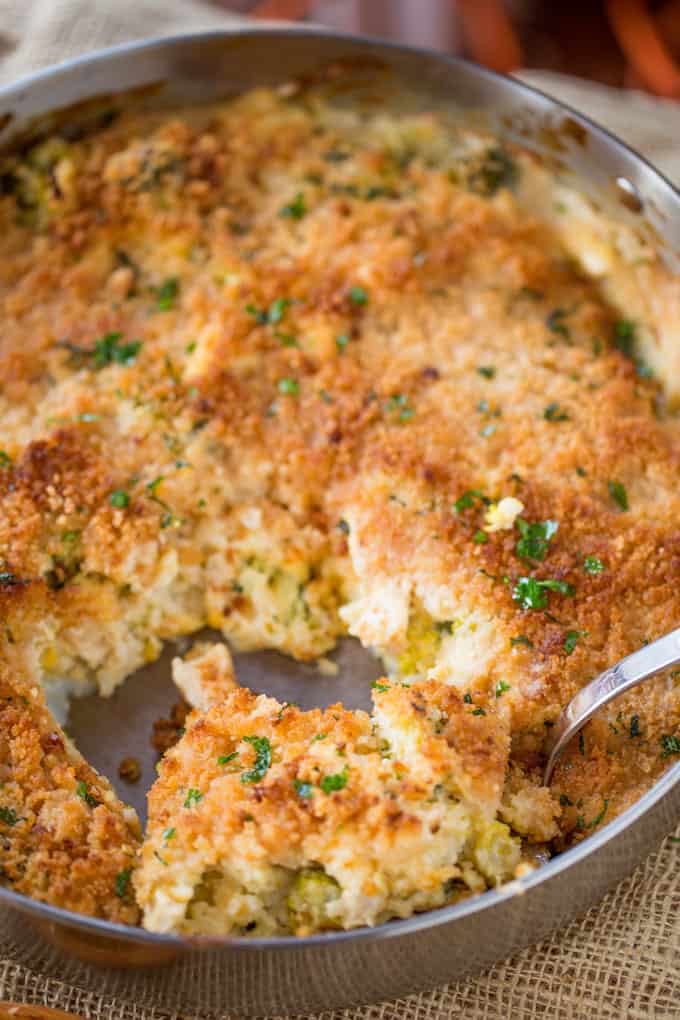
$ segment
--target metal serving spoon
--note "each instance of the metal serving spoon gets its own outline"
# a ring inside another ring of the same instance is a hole
[[[616,665],[602,673],[576,694],[562,712],[551,732],[548,748],[549,756],[544,773],[544,784],[549,785],[557,761],[569,741],[599,709],[624,692],[665,669],[680,663],[680,627],[619,661]]]

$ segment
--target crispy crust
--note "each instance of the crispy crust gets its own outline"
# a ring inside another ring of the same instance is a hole
[[[18,682],[14,671],[4,662],[0,668],[0,773],[2,777],[0,796],[0,881],[18,891],[53,905],[121,923],[135,924],[140,918],[130,880],[140,837],[139,824],[133,809],[120,803],[110,785],[83,760],[45,707],[41,690]]]
[[[318,658],[347,630],[379,650],[395,675],[443,684],[484,704],[496,702],[507,728],[512,769],[502,810],[526,838],[569,843],[621,810],[675,758],[679,685],[672,677],[616,706],[560,766],[552,799],[537,791],[546,731],[566,702],[596,672],[675,625],[680,617],[680,434],[665,397],[676,398],[675,349],[654,288],[673,309],[680,291],[652,253],[563,199],[569,216],[557,223],[548,183],[526,155],[513,154],[517,172],[494,184],[507,156],[488,165],[489,141],[435,114],[399,118],[334,110],[319,95],[283,96],[263,89],[226,104],[169,114],[126,114],[101,134],[73,144],[54,138],[3,166],[0,338],[0,611],[8,638],[37,664],[46,688],[63,678],[83,687],[95,678],[103,695],[159,652],[162,640],[215,625],[239,648],[275,647],[302,659]],[[519,525],[486,505],[510,497],[522,502],[522,521],[559,523],[540,559],[518,555]],[[522,577],[559,584],[536,609],[524,608],[512,594]],[[487,767],[481,753],[474,793],[485,804]],[[639,356],[648,358],[660,382],[642,376]],[[519,202],[504,185],[519,175]]]

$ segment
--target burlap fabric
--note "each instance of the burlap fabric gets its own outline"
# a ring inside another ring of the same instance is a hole
[[[446,1017],[463,1017],[467,1020],[625,1020],[680,1020],[680,828],[638,871],[584,917],[563,931],[480,976],[418,996],[361,1009],[321,1015],[327,1020],[442,1020]],[[216,8],[187,0],[0,0],[0,81],[7,82],[34,69],[113,43],[188,29],[197,30],[223,26],[229,19]],[[522,77],[597,118],[646,154],[673,179],[680,183],[680,107],[632,93],[626,95],[561,76],[532,72]],[[86,989],[54,980],[9,959],[0,960],[0,999],[42,1004],[78,1013],[92,1020],[154,1020],[168,1015],[95,995]]]

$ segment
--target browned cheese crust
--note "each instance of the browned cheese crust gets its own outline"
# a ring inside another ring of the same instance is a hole
[[[140,835],[139,824],[133,809],[121,805],[107,780],[96,773],[81,757],[46,709],[41,689],[16,680],[16,664],[0,666],[0,877],[17,891],[59,907],[121,923],[135,924],[139,917],[131,881]]]
[[[0,202],[0,607],[5,639],[29,650],[47,688],[59,677],[84,685],[94,676],[104,694],[159,651],[162,640],[212,624],[239,648],[274,647],[303,659],[316,659],[348,631],[379,650],[396,674],[453,685],[461,696],[495,700],[510,737],[511,771],[504,810],[518,831],[536,841],[578,839],[631,802],[680,754],[678,682],[664,677],[602,715],[559,766],[550,803],[537,791],[547,731],[568,699],[598,671],[680,623],[680,440],[660,382],[646,376],[634,345],[639,324],[608,303],[547,226],[532,217],[511,192],[518,178],[531,181],[531,159],[478,140],[436,113],[401,118],[334,110],[312,93],[282,95],[260,90],[232,103],[168,113],[125,113],[100,133],[73,143],[53,138],[5,164]],[[51,899],[95,912],[134,909],[110,898],[112,877],[131,844],[123,834],[119,856],[107,857],[97,884],[89,849],[81,895],[52,882]],[[104,833],[117,817],[71,796],[69,822]],[[36,747],[51,725],[9,702]],[[523,506],[507,523],[493,518],[500,500],[511,497]],[[41,881],[16,874],[2,858],[13,885],[40,893]],[[539,529],[538,546],[521,546],[518,519]],[[651,255],[645,273],[660,281],[664,273]],[[41,771],[49,797],[64,785]],[[306,807],[295,806],[295,825],[309,817]]]

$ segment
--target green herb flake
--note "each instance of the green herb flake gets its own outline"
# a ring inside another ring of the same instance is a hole
[[[311,783],[295,779],[293,782],[293,787],[298,797],[302,799],[311,799],[313,792],[313,788]]]
[[[493,379],[496,374],[496,368],[492,366],[478,366],[477,371],[480,375],[487,379]]]
[[[98,806],[100,802],[93,796],[89,792],[87,784],[83,780],[79,780],[76,786],[76,793],[78,797],[85,801],[85,802],[89,807],[94,808]]]
[[[115,508],[122,509],[126,508],[129,504],[129,495],[125,490],[119,489],[114,491],[110,494],[109,501],[110,505]]]
[[[279,380],[277,388],[278,388],[279,392],[285,395],[296,396],[299,394],[299,384],[297,380],[289,377],[286,377]]]
[[[503,694],[511,689],[511,685],[502,680],[497,683],[495,690],[495,694],[496,698],[500,698]]]
[[[571,655],[575,649],[579,639],[584,636],[585,632],[581,632],[576,630],[569,630],[566,635],[564,641],[564,648],[568,656]]]
[[[116,364],[126,366],[133,364],[142,346],[141,341],[133,341],[121,343],[122,333],[110,333],[96,341],[93,353],[93,361],[95,368],[100,369],[110,364]]]
[[[477,500],[485,505],[489,505],[491,500],[486,497],[479,490],[471,489],[465,492],[455,501],[454,506],[455,512],[459,514],[466,510],[474,507]]]
[[[277,330],[275,330],[274,335],[281,343],[285,347],[299,347],[299,343],[297,338],[294,335]]]
[[[252,735],[243,737],[243,741],[252,745],[255,752],[255,762],[252,769],[246,771],[241,774],[241,783],[246,784],[255,783],[262,779],[270,767],[272,762],[272,748],[269,739],[266,737]]]
[[[9,469],[12,465],[12,461],[9,455],[4,450],[0,449],[0,469]]]
[[[549,330],[555,334],[563,336],[566,340],[570,338],[570,331],[564,320],[568,313],[566,309],[559,307],[550,312],[546,320],[546,324]]]
[[[533,642],[529,639],[527,635],[522,634],[516,637],[513,637],[509,640],[512,647],[523,645],[529,648],[534,648]]]
[[[561,409],[558,402],[551,402],[546,407],[543,414],[544,419],[552,423],[565,421],[569,419],[568,413]]]
[[[204,795],[197,789],[193,788],[189,788],[183,807],[188,809],[196,805],[202,800]]]
[[[565,596],[573,596],[575,592],[573,586],[569,583],[553,579],[539,580],[532,577],[519,577],[512,591],[512,598],[520,603],[522,609],[544,609],[548,603],[547,591],[554,591]]]
[[[217,765],[223,766],[227,764],[236,759],[239,755],[239,751],[235,751],[225,755],[220,755],[217,759]]]
[[[480,529],[478,529],[473,536],[473,542],[476,544],[485,544],[489,541],[487,533]]]
[[[632,321],[624,319],[616,322],[614,326],[613,341],[616,348],[627,357],[632,358],[636,347],[636,326]]]
[[[471,714],[474,716],[485,716],[486,712],[484,708],[483,708],[479,706],[473,710]]]
[[[324,776],[319,784],[324,793],[329,794],[343,789],[347,786],[349,771],[348,766],[345,766],[342,772]]]
[[[116,875],[115,882],[115,895],[120,898],[124,898],[128,890],[130,880],[132,872],[130,868],[121,871]]]
[[[364,288],[355,285],[350,288],[348,295],[351,303],[356,306],[365,306],[368,302],[368,293]]]
[[[16,825],[19,819],[14,809],[3,805],[0,809],[0,821],[11,828]]]
[[[639,723],[640,722],[638,714],[635,714],[631,716],[629,731],[631,738],[636,738],[642,736]]]
[[[339,353],[344,353],[350,339],[348,334],[342,334],[337,336],[335,341],[337,349]]]
[[[162,834],[163,843],[166,845],[174,838],[176,834],[176,830],[173,826],[165,830]]]
[[[492,436],[497,430],[497,425],[494,423],[489,423],[480,430],[479,435],[483,438],[487,438]]]
[[[394,394],[386,401],[385,408],[388,413],[395,414],[399,422],[405,422],[411,419],[415,413],[408,403],[408,397],[403,394]]]
[[[611,498],[621,511],[627,511],[629,508],[629,503],[626,488],[622,483],[610,480],[607,483],[608,492]]]
[[[518,557],[526,560],[543,561],[547,553],[549,543],[556,533],[559,526],[556,521],[548,520],[541,522],[529,522],[521,518],[517,518],[516,523],[521,536],[516,545],[516,553]]]
[[[680,754],[680,737],[673,735],[662,735],[660,739],[660,743],[662,750],[660,757],[664,759],[673,755]]]
[[[384,693],[390,689],[390,685],[378,681],[374,681],[371,685],[372,689],[380,693]]]
[[[473,702],[471,694],[468,692],[466,692],[463,697],[463,702],[467,704],[472,704]]]
[[[584,561],[583,568],[585,572],[591,575],[597,575],[605,570],[605,564],[597,557],[589,554]]]
[[[599,814],[590,822],[580,826],[580,828],[593,829],[597,827],[603,820],[608,810],[608,801],[605,797],[603,800],[603,806]]]
[[[562,806],[573,806],[573,802],[570,799],[566,794],[562,793],[559,797],[559,804]]]
[[[304,195],[302,192],[298,192],[294,199],[288,204],[282,207],[279,214],[282,218],[287,218],[295,220],[300,220],[306,215],[307,211]]]
[[[61,538],[62,542],[67,544],[71,544],[77,541],[80,535],[80,531],[67,531],[62,534]]]
[[[506,150],[499,146],[494,146],[485,153],[480,165],[469,175],[467,182],[468,188],[472,191],[485,197],[492,197],[502,187],[511,188],[516,182],[518,173],[517,166]]]
[[[180,284],[177,277],[169,277],[155,291],[157,306],[158,311],[166,311],[171,310],[174,306],[175,301],[179,294]]]
[[[336,525],[337,529],[346,535],[350,533],[350,526],[346,520],[340,519]]]
[[[284,316],[286,311],[292,303],[291,299],[285,298],[276,298],[271,304],[266,315],[266,321],[270,324],[274,325],[279,323]]]
[[[586,477],[587,473],[585,469],[581,466],[577,466],[575,470],[577,475],[580,477]]]

